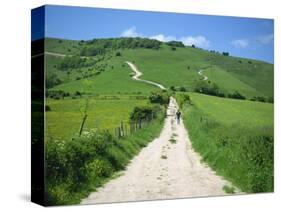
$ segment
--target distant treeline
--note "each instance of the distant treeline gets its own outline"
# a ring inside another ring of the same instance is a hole
[[[90,58],[82,58],[79,56],[65,56],[58,65],[58,68],[62,70],[74,69],[76,68],[87,67],[95,65],[96,61],[94,59]]]
[[[101,54],[103,54],[109,49],[115,49],[113,50],[119,49],[123,49],[127,48],[129,49],[142,48],[155,49],[159,49],[161,44],[161,42],[157,40],[153,39],[143,38],[111,38],[107,39],[95,39],[88,41],[79,41],[86,44],[81,51],[81,55],[84,56],[93,56]]]
[[[244,95],[237,91],[235,91],[232,93],[223,93],[217,84],[210,81],[206,81],[200,80],[201,81],[197,81],[193,90],[187,88],[182,86],[180,87],[171,86],[170,89],[170,90],[174,92],[178,91],[183,92],[188,92],[193,91],[195,92],[213,96],[236,99],[245,100],[247,99]],[[248,100],[262,102],[274,103],[274,98],[272,97],[254,96],[250,98],[249,97]]]

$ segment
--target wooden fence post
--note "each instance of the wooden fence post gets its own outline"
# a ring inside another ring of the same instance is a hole
[[[84,124],[87,118],[87,114],[85,114],[82,120],[82,121],[79,132],[79,137],[80,137],[83,131]]]

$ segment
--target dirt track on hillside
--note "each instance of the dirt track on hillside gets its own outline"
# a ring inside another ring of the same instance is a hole
[[[163,129],[159,137],[156,138],[135,157],[133,159],[121,176],[110,181],[96,191],[92,193],[86,198],[82,200],[81,204],[104,203],[148,200],[182,198],[189,197],[210,196],[225,195],[223,188],[224,184],[230,186],[231,184],[215,174],[208,166],[200,162],[201,158],[192,148],[187,131],[182,123],[177,125],[174,114],[178,107],[175,100],[171,98],[167,111],[167,115]],[[175,138],[175,144],[170,141],[171,137]]]
[[[132,62],[126,61],[126,62],[129,66],[135,73],[135,74],[133,77],[132,75],[132,79],[136,80],[149,84],[153,85],[157,87],[158,87],[163,90],[166,89],[164,86],[158,83],[146,80],[140,79],[139,77],[143,75],[142,72],[140,72],[136,66],[136,64],[135,66]]]

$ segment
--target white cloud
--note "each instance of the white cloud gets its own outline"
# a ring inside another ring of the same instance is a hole
[[[175,40],[177,39],[173,36],[166,36],[162,34],[157,34],[159,35],[154,35],[149,37],[150,39],[154,39],[158,40],[162,42],[166,42],[174,40]]]
[[[134,26],[132,26],[132,27],[122,32],[121,35],[123,37],[142,37],[142,35],[136,31],[136,27]]]
[[[249,43],[250,42],[246,39],[238,39],[231,42],[231,44],[235,46],[237,48],[244,48],[248,47]]]
[[[264,44],[265,45],[273,42],[274,38],[274,35],[272,34],[269,34],[267,35],[258,36],[257,38],[257,40],[260,44]]]
[[[182,37],[178,40],[182,42],[183,42],[184,45],[189,46],[194,44],[196,47],[207,48],[210,46],[210,41],[205,38],[206,37],[199,35],[201,36],[194,36],[194,37],[192,36]]]
[[[208,48],[210,45],[210,41],[205,37],[201,35],[197,36],[187,36],[179,38],[178,38],[174,36],[167,36],[163,34],[158,34],[149,36],[145,36],[137,31],[135,26],[133,26],[128,29],[124,30],[121,34],[122,37],[145,37],[158,40],[162,42],[177,41],[181,41],[184,45],[189,46],[193,45],[193,44],[197,47],[204,48]]]

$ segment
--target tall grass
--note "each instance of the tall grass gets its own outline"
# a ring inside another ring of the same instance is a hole
[[[138,131],[134,135],[127,136],[118,140],[111,135],[108,131],[100,130],[93,130],[85,133],[80,137],[76,137],[66,142],[53,140],[47,140],[46,145],[46,205],[55,205],[74,204],[79,203],[82,198],[86,197],[89,193],[97,188],[113,177],[119,171],[124,169],[132,157],[136,154],[159,134],[163,123],[164,117],[163,113],[160,112],[157,119],[153,120],[149,125]]]
[[[204,161],[208,163],[218,174],[223,176],[243,191],[248,193],[267,192],[272,192],[274,188],[273,186],[274,182],[273,164],[274,156],[274,146],[273,127],[259,126],[251,126],[245,127],[242,120],[231,125],[227,125],[208,115],[195,104],[191,105],[182,103],[182,96],[178,94],[177,99],[182,107],[184,118],[184,124],[187,126],[193,147],[196,151],[200,153]]]

